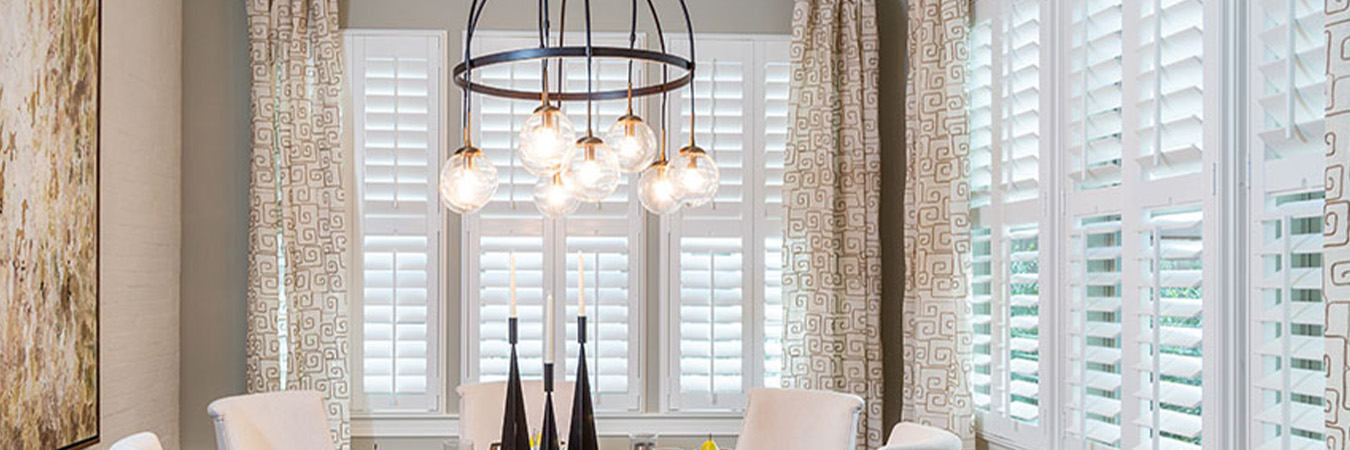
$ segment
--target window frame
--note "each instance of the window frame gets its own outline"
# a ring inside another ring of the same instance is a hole
[[[436,140],[431,147],[441,154],[436,158],[437,166],[431,170],[433,175],[445,159],[444,150],[449,140],[448,132],[442,125],[449,102],[446,94],[449,84],[444,59],[449,35],[443,30],[377,29],[343,29],[342,33],[344,62],[344,107],[356,108],[364,103],[356,98],[356,73],[358,50],[357,41],[375,38],[418,38],[431,40],[436,46],[428,52],[438,56],[430,61],[429,86],[435,89],[429,96],[435,97],[437,122],[427,122],[436,131],[430,135]],[[364,395],[353,395],[353,418],[380,416],[423,416],[444,411],[448,379],[447,346],[443,345],[447,331],[449,304],[448,279],[433,272],[435,286],[434,301],[428,301],[427,327],[428,359],[426,390],[428,411],[374,411]],[[361,275],[364,251],[357,238],[348,250],[352,261],[348,308],[350,328],[349,371],[352,375],[352,385],[355,392],[364,394],[364,280]],[[362,228],[360,187],[363,179],[362,163],[357,159],[359,138],[356,132],[357,114],[343,114],[343,136],[344,156],[354,168],[343,176],[351,176],[357,191],[348,197],[350,210],[356,212],[352,233],[355,238],[361,236]],[[436,260],[428,265],[436,272],[445,273],[448,269],[448,243],[445,224],[449,216],[439,206],[439,192],[433,189],[427,200],[435,205],[440,225],[433,237],[431,246]]]
[[[439,379],[435,386],[440,390],[434,411],[422,412],[371,411],[366,405],[361,383],[361,331],[364,326],[359,285],[355,287],[351,310],[354,334],[351,364],[356,389],[353,412],[353,437],[366,438],[453,438],[458,434],[459,416],[454,393],[456,383],[468,382],[473,343],[469,339],[473,306],[465,293],[473,283],[463,272],[470,267],[468,258],[475,248],[470,240],[473,224],[453,214],[443,213],[439,249],[439,306],[435,319],[441,347],[434,356]],[[641,300],[632,314],[642,343],[635,343],[639,357],[629,363],[638,366],[632,391],[639,396],[638,409],[628,412],[599,411],[603,435],[622,436],[632,433],[656,433],[671,437],[733,436],[740,431],[741,417],[739,411],[670,410],[662,365],[667,361],[666,329],[669,321],[663,305],[669,304],[665,284],[669,281],[664,270],[654,268],[667,262],[660,242],[668,229],[667,218],[652,216],[638,206],[643,224],[634,241],[634,256],[642,268],[634,277],[640,284],[630,288]],[[455,52],[448,50],[447,33],[442,30],[344,29],[345,41],[361,36],[436,36],[444,53],[453,61]],[[733,39],[754,42],[771,42],[786,47],[792,39],[787,35],[761,34],[700,34],[699,39]],[[455,102],[443,58],[437,73],[443,122]],[[535,37],[534,31],[482,30],[476,36]],[[635,106],[653,120],[660,116],[660,101],[650,101],[643,107]],[[762,365],[757,359],[747,362],[755,371],[744,379],[762,383]],[[452,142],[449,127],[442,123],[437,134],[443,149]],[[350,133],[345,138],[350,158],[355,152],[355,139]],[[353,133],[354,113],[344,117],[348,132]],[[762,343],[762,317],[754,321],[760,326],[753,339]],[[349,70],[354,61],[350,44],[345,50]],[[681,117],[670,117],[670,126],[679,127]],[[361,273],[360,259],[354,260],[353,273]],[[659,72],[648,71],[647,80],[659,78]],[[349,90],[346,106],[356,107]],[[603,34],[626,38],[627,33],[609,32]],[[763,118],[758,118],[756,131],[762,131]],[[684,47],[672,47],[677,54],[688,50]],[[762,247],[763,235],[752,238]],[[358,259],[361,251],[354,246],[353,255]],[[763,344],[755,346],[759,355],[763,354]],[[762,278],[762,260],[756,269]],[[762,212],[763,205],[756,205],[755,212]],[[762,116],[762,109],[752,111]],[[451,254],[458,247],[460,255]]]
[[[658,223],[658,295],[661,305],[659,333],[660,337],[659,387],[662,413],[674,415],[717,415],[739,417],[746,399],[744,395],[730,399],[731,407],[713,408],[699,400],[683,398],[680,389],[680,286],[675,279],[681,258],[679,238],[683,237],[681,219],[682,211],[672,215],[654,218]],[[766,234],[756,232],[767,227],[765,170],[751,171],[740,187],[748,192],[741,198],[750,208],[742,219],[749,236],[742,236],[742,242],[748,241],[753,245],[749,252],[742,248],[741,257],[751,260],[741,266],[750,268],[750,274],[742,274],[742,285],[750,300],[742,302],[742,366],[745,371],[741,372],[743,390],[763,386],[765,379],[765,310]],[[791,35],[706,33],[699,35],[696,41],[700,47],[722,43],[750,45],[747,78],[743,83],[752,87],[742,95],[754,99],[742,116],[743,130],[748,130],[742,151],[745,156],[742,166],[746,168],[764,167],[767,147],[764,143],[767,103],[764,87],[765,67],[771,60],[768,55],[771,46],[790,45]],[[671,153],[684,144],[681,121],[687,121],[687,115],[680,114],[683,95],[672,95],[667,114],[671,114]],[[687,53],[688,41],[687,37],[673,36],[666,43],[677,54]],[[700,116],[701,123],[707,123],[707,114]]]
[[[1205,266],[1204,425],[1205,448],[1246,448],[1253,435],[1245,431],[1253,405],[1249,400],[1252,381],[1249,367],[1258,338],[1243,331],[1256,320],[1250,309],[1252,265],[1261,263],[1253,259],[1250,245],[1261,237],[1252,235],[1263,214],[1256,207],[1265,193],[1252,191],[1253,171],[1260,167],[1260,143],[1247,131],[1259,109],[1251,104],[1259,86],[1248,60],[1260,50],[1247,34],[1256,26],[1255,3],[1205,1],[1205,98],[1218,98],[1204,107],[1206,126],[1205,182],[1214,193],[1207,202],[1205,244],[1208,262]],[[1042,52],[1050,56],[1048,89],[1043,89],[1041,97],[1050,97],[1053,106],[1043,118],[1053,130],[1042,145],[1042,154],[1056,153],[1041,165],[1053,175],[1042,180],[1046,206],[1053,216],[1042,233],[1041,251],[1052,253],[1055,270],[1042,272],[1042,333],[1055,335],[1054,344],[1042,357],[1054,359],[1053,373],[1041,380],[1044,385],[1062,384],[1070,370],[1067,329],[1071,313],[1064,311],[1069,301],[1064,280],[1048,281],[1044,277],[1067,277],[1067,238],[1072,235],[1071,201],[1059,184],[1066,183],[1073,159],[1057,150],[1068,144],[1070,114],[1065,89],[1057,86],[1066,82],[1071,34],[1072,14],[1077,2],[1041,2],[1044,18],[1047,13],[1053,26],[1042,32]],[[1050,399],[1053,405],[1048,424],[1050,436],[1059,436],[1047,442],[1049,448],[1081,448],[1083,443],[1069,438],[1065,399]],[[1028,449],[1039,448],[1002,431],[981,427],[977,432],[997,448]],[[1124,146],[1122,158],[1132,158],[1137,149]],[[1122,214],[1142,214],[1145,210],[1125,207]],[[1063,388],[1042,393],[1054,396],[1064,396]],[[1139,301],[1122,292],[1122,303]],[[1133,120],[1123,119],[1123,129],[1132,129]],[[1126,19],[1123,28],[1138,27],[1132,20]],[[1121,401],[1138,402],[1127,394]],[[1105,204],[1114,203],[1105,198],[1094,202]],[[1126,35],[1123,46],[1135,41]],[[1139,30],[1126,32],[1137,37]],[[1135,101],[1128,95],[1121,101]]]

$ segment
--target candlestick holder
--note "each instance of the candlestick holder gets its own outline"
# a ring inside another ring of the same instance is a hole
[[[501,440],[501,450],[530,450],[530,439],[517,354],[518,330],[518,321],[517,317],[511,317],[509,323],[510,359]]]
[[[553,397],[554,385],[554,363],[545,363],[543,377],[544,381],[545,399],[545,409],[543,419],[543,427],[540,436],[539,450],[560,450],[560,437],[558,433],[554,411]]]
[[[596,427],[587,367],[587,359],[585,350],[586,338],[586,316],[579,316],[577,333],[579,346],[578,353],[578,363],[570,431],[568,442],[568,450],[598,450],[598,443]]]

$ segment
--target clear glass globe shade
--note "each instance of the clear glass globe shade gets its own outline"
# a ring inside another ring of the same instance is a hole
[[[656,132],[638,116],[628,115],[619,119],[606,133],[606,140],[617,154],[620,170],[627,173],[633,173],[641,171],[649,167],[656,159],[658,150]]]
[[[668,176],[672,178],[682,194],[685,206],[692,207],[697,207],[707,203],[713,199],[720,186],[720,172],[714,160],[701,149],[687,147],[680,151],[678,156],[669,163],[670,167]]]
[[[533,194],[535,205],[542,214],[551,218],[560,218],[575,212],[581,203],[562,185],[561,176],[540,178],[534,187]]]
[[[638,184],[638,193],[641,204],[650,212],[660,215],[666,215],[678,211],[682,205],[681,191],[669,175],[668,164],[664,162],[659,162],[650,166],[642,172]]]
[[[440,188],[441,200],[445,207],[459,214],[472,214],[487,204],[498,189],[498,173],[494,164],[477,148],[467,147],[458,151],[444,163],[440,176]]]
[[[546,178],[560,171],[571,145],[576,139],[576,132],[570,120],[558,108],[551,106],[540,106],[526,121],[520,132],[518,155],[525,169],[535,175]]]
[[[617,159],[613,150],[600,139],[593,137],[579,139],[572,148],[563,169],[562,176],[564,187],[577,199],[588,202],[599,202],[609,196],[617,189],[620,179],[620,174]]]

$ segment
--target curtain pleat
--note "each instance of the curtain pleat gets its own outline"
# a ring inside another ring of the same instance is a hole
[[[346,292],[348,231],[341,137],[342,50],[336,0],[246,0],[251,63],[252,128],[248,284],[247,388],[250,393],[286,390],[315,390],[324,394],[336,448],[349,449],[349,429],[348,316]]]
[[[858,432],[858,449],[881,447],[885,426],[882,420],[882,357],[880,335],[880,291],[881,281],[879,225],[880,185],[880,142],[878,130],[879,45],[875,0],[797,0],[794,7],[791,58],[789,129],[783,192],[785,212],[783,285],[785,302],[784,355],[784,387],[827,390],[855,394],[866,400]]]
[[[904,238],[906,268],[903,312],[903,366],[902,420],[948,429],[963,439],[966,449],[974,449],[974,413],[971,384],[973,332],[969,318],[972,312],[968,299],[971,243],[969,216],[969,135],[964,91],[971,6],[967,0],[909,0],[908,65],[906,112],[906,168]]]
[[[1350,400],[1347,395],[1350,387],[1350,272],[1350,196],[1345,189],[1350,179],[1350,149],[1350,84],[1342,84],[1350,81],[1350,57],[1343,50],[1350,42],[1350,3],[1343,0],[1326,0],[1327,101],[1325,123],[1325,141],[1327,145],[1325,177],[1323,288],[1325,315],[1326,372],[1328,376],[1325,399],[1327,448],[1339,450],[1350,446]]]

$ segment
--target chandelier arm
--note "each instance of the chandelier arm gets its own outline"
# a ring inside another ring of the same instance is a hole
[[[475,10],[478,8],[479,0],[472,0],[467,20],[467,25],[468,31],[466,34],[464,71],[466,79],[472,80],[472,70],[473,62],[471,58],[471,44],[473,33]],[[461,123],[462,133],[462,147],[471,147],[470,120],[471,110],[470,106],[472,89],[472,82],[464,88]]]
[[[697,130],[695,122],[696,120],[696,85],[694,82],[694,72],[692,69],[689,74],[691,79],[690,106],[690,128],[689,145],[694,147]],[[696,62],[694,31],[686,0],[679,0],[684,16],[689,40],[689,61]]]
[[[549,6],[550,0],[540,0],[539,5],[540,48],[547,48],[549,47],[550,23]],[[541,103],[547,105],[549,101],[548,71],[549,61],[546,59],[541,60]]]
[[[567,4],[567,0],[560,0],[560,10],[559,47],[565,47],[566,24]],[[565,92],[566,89],[564,71],[564,60],[558,57],[557,80],[557,85],[559,93]],[[558,107],[561,108],[563,99],[558,99]]]
[[[638,0],[632,0],[630,29],[629,40],[629,48],[635,50],[636,46],[638,11]],[[627,105],[627,115],[633,115],[633,98],[632,94],[633,86],[633,72],[634,60],[629,60],[627,66],[627,88],[628,92]]]
[[[587,76],[587,136],[593,136],[593,53],[592,30],[590,0],[584,0],[584,13],[585,21]]]
[[[668,90],[661,92],[661,109],[660,114],[661,136],[660,161],[665,162],[667,158],[668,130]],[[666,45],[665,34],[658,14],[654,5],[653,0],[645,0],[651,15],[658,40],[659,46],[661,53],[667,53]],[[662,64],[662,84],[669,84],[669,67]]]

